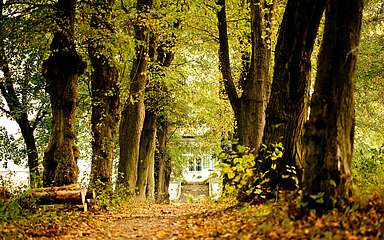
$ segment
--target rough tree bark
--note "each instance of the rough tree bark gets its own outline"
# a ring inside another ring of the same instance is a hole
[[[241,128],[240,137],[241,135],[243,145],[250,146],[257,149],[261,143],[265,122],[265,110],[269,95],[271,80],[269,67],[271,60],[271,50],[270,29],[271,17],[273,6],[273,0],[271,3],[267,3],[268,1],[251,0],[251,28],[252,48],[250,70],[241,99],[241,105],[240,124]],[[264,14],[266,8],[270,11]]]
[[[140,198],[144,198],[146,196],[147,200],[153,200],[155,196],[155,165],[156,136],[158,120],[157,122],[158,115],[165,114],[163,111],[164,107],[167,103],[167,95],[168,93],[165,84],[156,78],[163,78],[164,74],[164,68],[170,66],[174,56],[173,48],[174,46],[175,37],[172,33],[170,36],[162,36],[160,41],[157,45],[157,40],[154,34],[151,34],[149,46],[149,57],[153,63],[149,70],[155,78],[146,88],[146,96],[145,103],[146,109],[144,127],[141,138],[139,172],[138,171],[139,178],[137,186]],[[145,182],[146,187],[142,186]]]
[[[360,35],[363,4],[363,0],[328,0],[327,5],[325,29],[318,62],[318,72],[311,104],[311,111],[305,134],[305,163],[303,184],[304,188],[304,201],[309,202],[309,208],[313,207],[321,211],[336,207],[340,201],[348,199],[351,193],[352,184],[351,163],[353,150],[354,130],[354,84],[356,69],[356,64]],[[315,201],[314,195],[319,197],[323,201]]]
[[[218,0],[217,4],[221,7],[217,13],[219,36],[219,53],[220,69],[222,73],[224,85],[227,94],[234,112],[237,124],[237,133],[240,144],[257,149],[261,143],[265,122],[265,109],[269,96],[271,81],[269,66],[271,61],[271,48],[270,33],[272,12],[274,7],[274,2],[254,0],[250,1],[251,9],[251,40],[252,46],[251,61],[250,68],[245,71],[249,71],[246,75],[247,77],[243,85],[243,92],[241,97],[238,95],[231,72],[227,27],[225,0]]]
[[[9,115],[16,121],[20,128],[23,137],[27,152],[30,186],[32,188],[39,187],[41,179],[39,168],[38,155],[34,134],[34,130],[32,124],[28,118],[27,110],[22,104],[17,95],[12,78],[11,71],[9,67],[9,62],[6,56],[5,45],[4,41],[5,39],[4,32],[1,28],[4,26],[2,24],[0,27],[0,68],[2,71],[4,76],[0,83],[0,89],[1,93],[6,101],[9,109]],[[0,22],[3,22],[5,17],[3,14],[3,0],[0,0]]]
[[[145,108],[145,117],[143,127],[141,134],[139,154],[138,169],[138,178],[136,184],[136,189],[139,199],[143,200],[147,199],[147,193],[150,193],[152,186],[150,186],[151,181],[153,173],[152,165],[154,164],[154,157],[156,137],[156,129],[157,109],[158,103],[156,97],[157,93],[154,89],[155,83],[154,81],[149,82],[151,79],[147,79],[149,83],[148,83],[145,90],[145,98],[144,102]],[[157,40],[156,36],[151,32],[149,37],[148,52],[149,62],[154,62],[156,51]],[[147,71],[152,73],[153,75],[156,71],[156,65],[152,64]]]
[[[64,186],[59,187],[39,188],[35,189],[29,193],[29,197],[34,200],[38,204],[63,204],[61,203],[68,204],[85,204],[85,199],[87,191],[78,184],[71,184]]]
[[[151,176],[150,168],[154,161],[154,155],[156,143],[156,120],[157,118],[156,113],[150,112],[152,111],[147,111],[146,114],[142,133],[140,143],[140,151],[138,169],[138,177],[136,186],[139,198],[146,199],[147,187],[149,191],[149,187],[148,180]]]
[[[114,33],[112,10],[114,0],[93,1],[94,13],[91,20],[91,27],[94,33],[93,37],[89,38],[89,55],[93,69],[92,78],[92,114],[91,118],[93,138],[92,145],[93,152],[92,157],[91,180],[90,185],[100,190],[105,190],[112,189],[112,175],[116,134],[119,117],[119,98],[118,75],[118,70],[113,60],[112,51],[107,45]]]
[[[122,114],[119,131],[120,159],[118,169],[118,176],[119,184],[127,187],[129,192],[134,193],[136,185],[137,177],[140,140],[145,115],[144,104],[144,97],[145,87],[148,80],[147,72],[148,60],[148,52],[149,48],[148,44],[149,38],[149,31],[146,25],[146,16],[152,6],[153,2],[152,0],[137,0],[136,8],[138,13],[137,21],[135,26],[136,50],[136,57],[133,64],[130,76],[131,80],[130,92],[125,104]]]
[[[147,183],[146,192],[146,199],[150,201],[153,201],[155,198],[155,177],[154,173],[155,169],[155,160],[156,142],[156,136],[153,140],[154,142],[153,144],[154,146],[151,152],[150,153],[150,161],[148,169]],[[157,127],[156,130],[157,132]]]
[[[155,158],[155,197],[157,202],[169,202],[169,195],[168,188],[170,180],[171,168],[171,162],[169,157],[167,153],[167,146],[168,130],[169,128],[167,119],[164,117],[159,117],[158,121],[157,130],[157,150]]]
[[[152,86],[152,108],[155,108],[156,116],[156,123],[157,133],[162,134],[158,138],[156,133],[157,146],[154,150],[153,162],[150,165],[148,177],[147,198],[152,200],[155,199],[160,202],[168,202],[169,200],[168,188],[170,180],[171,167],[170,160],[166,153],[166,146],[168,126],[166,119],[165,107],[168,103],[169,99],[169,93],[166,85],[161,80],[153,83]],[[164,77],[163,69],[170,66],[174,58],[175,53],[174,49],[176,37],[173,33],[164,37],[162,37],[156,49],[157,56],[156,57],[156,62],[160,67],[158,70],[154,69],[153,72],[160,76],[160,78]],[[175,29],[179,27],[181,22],[177,21],[174,24]]]
[[[53,123],[51,137],[46,151],[44,157],[44,167],[43,182],[44,186],[60,186],[74,183],[77,181],[78,173],[77,160],[79,156],[79,151],[75,145],[75,113],[77,93],[77,81],[79,76],[83,73],[85,65],[76,51],[74,40],[74,30],[75,18],[76,0],[59,0],[56,4],[56,21],[57,29],[54,33],[52,42],[50,47],[51,53],[49,57],[43,64],[43,74],[46,79],[46,90],[50,96],[53,119]]]
[[[283,158],[286,164],[293,166],[297,166],[299,170],[303,168],[303,158],[302,139],[304,132],[304,123],[307,121],[310,80],[311,62],[311,56],[320,21],[325,8],[325,0],[289,0],[287,4],[281,25],[275,51],[275,61],[271,95],[266,112],[266,123],[264,134],[263,143],[267,144],[282,143],[284,147],[284,154]]]

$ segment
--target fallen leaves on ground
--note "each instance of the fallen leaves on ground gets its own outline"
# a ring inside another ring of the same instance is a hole
[[[343,211],[333,211],[321,217],[312,214],[304,219],[296,220],[290,218],[288,204],[282,203],[271,203],[263,205],[242,207],[233,207],[223,204],[208,203],[194,204],[183,203],[159,204],[136,203],[123,206],[117,210],[107,211],[97,211],[85,213],[70,211],[59,216],[52,212],[43,213],[39,219],[34,221],[27,221],[9,224],[0,224],[0,239],[23,239],[27,238],[38,239],[347,239],[351,240],[360,239],[384,239],[384,208],[381,202],[358,209],[350,208]]]

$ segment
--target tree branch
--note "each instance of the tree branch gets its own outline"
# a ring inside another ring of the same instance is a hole
[[[225,0],[218,0],[217,3],[221,7],[217,14],[218,21],[219,41],[219,54],[220,70],[222,74],[223,78],[224,87],[230,101],[230,103],[237,119],[240,114],[240,102],[238,94],[233,79],[231,71],[231,67],[229,53],[229,48],[227,28],[226,13]]]
[[[249,22],[251,20],[248,18],[241,18],[239,19],[233,19],[225,21],[228,23],[233,22],[238,22],[245,21]]]
[[[44,117],[45,116],[46,116],[48,112],[44,106],[45,105],[43,102],[42,106],[40,106],[39,110],[34,120],[32,121],[31,122],[31,126],[32,130],[34,130],[38,127],[37,126],[41,121]]]
[[[196,30],[200,31],[204,33],[211,38],[212,38],[216,41],[219,42],[219,38],[215,37],[215,34],[205,29],[202,29],[195,26],[189,25],[187,26],[189,27]]]

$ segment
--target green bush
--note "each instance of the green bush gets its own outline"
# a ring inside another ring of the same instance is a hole
[[[384,145],[378,148],[369,148],[365,150],[360,150],[356,155],[356,161],[354,161],[353,167],[360,173],[364,175],[364,177],[376,172],[376,170],[384,164]]]
[[[34,200],[30,198],[30,191],[24,191],[12,195],[11,198],[6,201],[2,202],[0,202],[0,221],[7,222],[9,222],[19,218],[25,217],[25,216],[30,214],[37,210],[37,206]]]
[[[384,189],[384,144],[380,147],[372,147],[362,148],[356,151],[352,165],[355,189],[355,195],[360,197],[361,196],[371,196],[374,191],[382,192]]]
[[[225,193],[235,195],[239,201],[243,202],[258,203],[276,197],[281,190],[294,190],[298,189],[298,181],[295,167],[286,164],[283,159],[283,149],[282,144],[271,144],[268,148],[266,145],[262,145],[256,157],[253,149],[235,144],[229,149],[222,152],[218,157],[221,161],[220,168],[224,179]]]
[[[111,185],[107,183],[103,182],[98,179],[97,180],[94,184],[93,182],[91,189],[96,192],[96,201],[92,203],[92,207],[96,209],[103,208],[101,209],[109,210],[118,207],[123,202],[129,199],[132,195],[132,193],[128,192],[126,188],[122,187],[116,187],[116,189],[113,189]]]

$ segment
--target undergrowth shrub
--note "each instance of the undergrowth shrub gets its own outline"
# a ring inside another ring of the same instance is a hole
[[[10,222],[16,219],[18,219],[30,214],[36,211],[37,210],[37,206],[35,201],[34,200],[30,198],[30,191],[24,191],[20,192],[16,192],[11,195],[10,198],[5,201],[0,201],[0,222]]]
[[[271,144],[270,146],[262,145],[257,155],[254,150],[240,145],[234,144],[232,147],[225,150],[218,156],[221,161],[220,168],[224,179],[225,195],[235,195],[240,202],[258,203],[270,199],[277,197],[278,193],[283,190],[294,190],[298,189],[299,185],[295,167],[287,164],[282,158],[284,149],[281,143],[277,144]]]
[[[355,196],[370,196],[374,191],[383,192],[384,188],[384,144],[380,147],[370,147],[357,149],[355,152],[353,161],[352,166],[355,189]]]
[[[99,179],[92,185],[91,189],[96,192],[96,198],[94,203],[93,201],[93,208],[97,209],[101,208],[107,210],[109,210],[118,207],[123,202],[127,200],[127,199],[130,195],[125,188],[117,187],[114,190],[111,185],[101,181]]]

